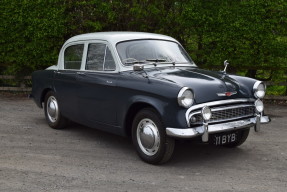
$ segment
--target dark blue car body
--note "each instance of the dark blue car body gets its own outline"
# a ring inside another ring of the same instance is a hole
[[[59,127],[59,118],[66,119],[91,127],[121,135],[132,136],[134,120],[142,109],[148,109],[157,115],[161,122],[162,132],[157,130],[157,120],[151,121],[150,126],[144,126],[145,133],[139,131],[137,138],[141,143],[140,157],[147,162],[156,164],[163,161],[164,155],[158,160],[149,160],[155,156],[159,156],[157,152],[153,153],[151,149],[161,150],[160,142],[166,138],[189,138],[202,137],[202,142],[209,142],[208,135],[219,133],[229,133],[238,130],[245,130],[254,127],[257,132],[261,123],[269,123],[269,118],[263,115],[262,95],[266,91],[263,83],[254,79],[229,74],[225,72],[217,72],[200,69],[195,65],[178,42],[170,37],[148,33],[108,32],[102,33],[86,34],[74,37],[67,41],[60,52],[57,66],[52,66],[44,70],[34,72],[32,76],[33,85],[31,94],[38,107],[44,107],[49,125],[55,128]],[[159,47],[167,44],[173,46],[172,50],[182,53],[181,59],[186,62],[167,60],[171,57],[178,58],[172,54],[164,57],[164,53],[169,54],[169,50],[157,54],[163,58],[142,61],[141,56],[136,57],[141,54],[148,55],[144,50],[154,41],[161,41]],[[124,46],[127,50],[120,50],[118,45],[122,42],[130,42]],[[179,103],[185,99],[189,103],[185,106]],[[138,48],[136,47],[143,44],[147,40],[146,47]],[[130,47],[133,41],[143,41]],[[207,112],[202,111],[204,107],[208,108]],[[99,67],[99,60],[104,63]],[[189,96],[181,96],[182,92]],[[156,145],[156,138],[160,139]],[[96,70],[91,70],[88,65]],[[184,93],[185,89],[190,91]]]

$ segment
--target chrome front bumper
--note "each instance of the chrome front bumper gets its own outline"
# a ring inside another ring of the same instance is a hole
[[[208,135],[210,134],[222,132],[231,131],[250,127],[254,126],[255,131],[258,132],[260,129],[260,124],[269,123],[271,119],[267,116],[262,116],[258,114],[256,117],[240,120],[224,123],[215,124],[211,125],[207,125],[209,124],[204,122],[202,126],[200,126],[192,128],[183,128],[185,129],[177,128],[169,128],[171,127],[166,128],[166,134],[169,136],[179,138],[193,138],[198,136],[202,136],[202,141],[207,142],[208,140]]]

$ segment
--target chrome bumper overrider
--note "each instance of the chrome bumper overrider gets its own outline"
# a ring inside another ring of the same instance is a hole
[[[199,136],[202,136],[202,141],[207,142],[208,140],[208,134],[223,132],[241,129],[254,126],[256,132],[260,130],[260,124],[263,123],[269,123],[271,119],[267,116],[262,116],[258,114],[256,117],[240,120],[224,123],[215,124],[211,125],[208,125],[208,123],[203,123],[203,125],[198,127],[181,129],[182,128],[166,128],[166,134],[169,136],[179,138],[191,138]]]

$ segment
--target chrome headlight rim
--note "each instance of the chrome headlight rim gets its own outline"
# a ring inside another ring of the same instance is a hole
[[[258,113],[262,113],[264,110],[264,105],[262,100],[258,99],[255,101],[255,106],[256,110]]]
[[[185,87],[181,88],[181,89],[178,94],[177,99],[179,106],[186,108],[188,108],[192,106],[194,102],[195,95],[193,91],[193,90],[188,87]],[[192,98],[189,99],[191,99],[190,103],[184,103],[184,98],[183,96],[186,91],[190,91],[192,95]]]
[[[255,98],[259,98],[260,99],[264,98],[264,97],[266,93],[266,86],[264,82],[260,81],[256,81],[253,86],[253,90]],[[264,90],[262,95],[258,95],[258,91],[260,91],[258,89],[261,84],[263,86]]]
[[[202,109],[201,114],[202,112],[202,117],[205,121],[209,121],[211,119],[212,115],[212,113],[210,107],[206,106],[205,105]]]

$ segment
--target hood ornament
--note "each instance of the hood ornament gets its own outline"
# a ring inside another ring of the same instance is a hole
[[[229,64],[227,60],[225,60],[224,63],[225,69],[224,67],[223,73],[226,74],[226,71],[227,67]]]

